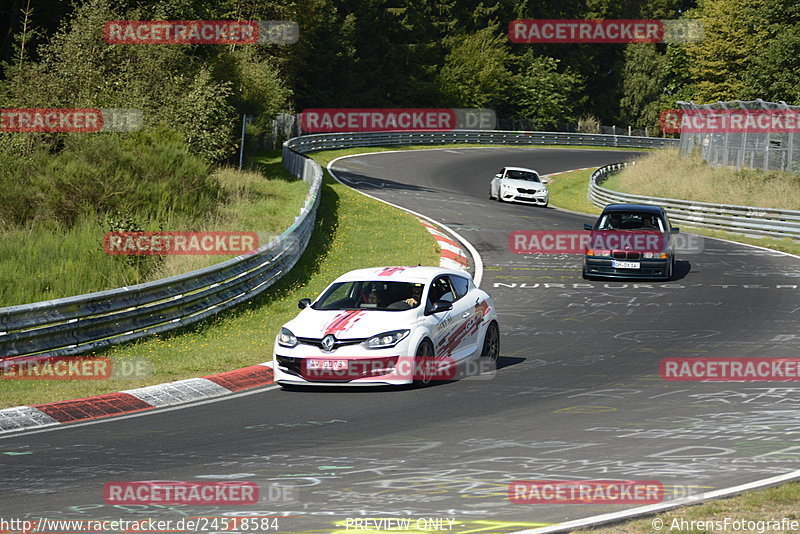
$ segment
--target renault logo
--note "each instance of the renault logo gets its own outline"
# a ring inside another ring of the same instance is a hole
[[[334,336],[329,334],[324,337],[321,342],[322,349],[327,352],[332,352],[335,342]]]

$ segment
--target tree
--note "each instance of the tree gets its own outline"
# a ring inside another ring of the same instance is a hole
[[[563,72],[558,71],[559,60],[544,56],[537,56],[530,50],[519,59],[520,71],[513,79],[512,100],[517,116],[535,121],[535,128],[552,128],[575,120],[575,111],[582,103],[581,95],[583,86],[582,78],[568,69]]]
[[[438,87],[445,106],[457,107],[490,108],[498,112],[508,108],[507,99],[512,74],[509,69],[512,59],[505,35],[499,32],[497,26],[489,26],[476,32],[460,37],[453,37],[448,40],[450,49],[445,57],[443,66],[437,76]]]

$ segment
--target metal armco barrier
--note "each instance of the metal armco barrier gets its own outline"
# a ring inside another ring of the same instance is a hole
[[[250,255],[245,255],[202,269],[169,278],[123,288],[0,309],[0,359],[27,356],[57,356],[74,355],[182,327],[191,324],[250,299],[269,287],[293,267],[305,249],[314,227],[322,180],[322,168],[302,153],[350,147],[461,143],[512,145],[568,145],[631,148],[652,148],[677,145],[678,139],[631,137],[619,135],[514,131],[459,130],[438,132],[422,131],[321,134],[296,137],[283,144],[283,165],[292,174],[309,183],[309,192],[299,216],[285,232]]]
[[[307,135],[295,138],[288,141],[294,149],[304,153],[313,151],[365,146],[381,146],[461,143],[515,145],[568,145],[631,148],[653,148],[678,145],[679,139],[642,137],[604,134],[565,133],[555,132],[463,130],[451,131],[403,131],[368,133],[340,133]]]
[[[800,211],[744,206],[716,204],[667,198],[659,198],[621,193],[604,188],[599,185],[608,177],[621,171],[628,163],[616,163],[599,168],[591,176],[588,194],[589,201],[601,208],[610,203],[633,203],[659,205],[665,208],[671,220],[689,225],[733,232],[780,238],[800,239]]]
[[[74,355],[189,325],[252,298],[273,284],[293,267],[305,249],[314,228],[322,181],[322,169],[316,162],[285,146],[283,152],[283,164],[288,171],[310,184],[303,206],[293,224],[280,235],[251,254],[243,255],[209,267],[184,274],[138,285],[83,295],[4,308],[0,308],[0,359],[27,356],[55,356]]]

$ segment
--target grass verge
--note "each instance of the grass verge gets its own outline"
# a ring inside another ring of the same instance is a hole
[[[766,526],[765,521],[780,521],[785,518],[790,521],[800,522],[797,504],[800,500],[800,484],[793,482],[779,486],[750,492],[729,498],[714,500],[703,504],[682,507],[649,517],[631,520],[604,527],[572,531],[573,533],[590,534],[652,534],[659,531],[674,534],[695,534],[741,532],[790,532],[798,529]],[[752,526],[735,529],[731,526],[734,521],[754,522]],[[727,519],[730,521],[727,525],[723,522]]]
[[[73,222],[68,224],[55,218],[5,225],[0,217],[0,307],[60,298],[137,284],[191,271],[230,259],[231,255],[122,256],[105,254],[102,244],[104,235],[110,229],[108,216],[81,210]],[[307,184],[294,179],[281,167],[279,150],[261,158],[257,165],[260,172],[238,172],[229,168],[220,168],[207,176],[208,188],[218,192],[214,203],[209,202],[207,208],[192,216],[177,211],[165,209],[157,214],[146,215],[131,209],[124,229],[152,231],[255,231],[263,243],[289,226],[298,212],[307,191]],[[164,197],[180,196],[171,189]]]
[[[800,174],[784,172],[714,167],[707,165],[699,156],[681,157],[676,149],[652,150],[652,152],[607,181],[604,187],[626,193],[715,203],[741,205],[793,210],[800,210]]]
[[[306,251],[293,269],[273,286],[253,300],[222,315],[180,330],[112,348],[99,354],[110,357],[115,362],[131,362],[145,360],[152,366],[152,375],[132,380],[86,381],[0,381],[0,408],[77,398],[216,373],[268,361],[272,358],[272,346],[278,328],[297,313],[297,302],[300,298],[316,296],[335,277],[350,270],[367,266],[388,265],[438,265],[438,248],[434,239],[414,217],[358,193],[336,182],[326,174],[314,233]],[[321,164],[341,154],[336,151],[315,155]],[[267,157],[261,164],[270,164]]]

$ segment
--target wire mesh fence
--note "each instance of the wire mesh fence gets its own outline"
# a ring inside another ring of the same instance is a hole
[[[765,127],[751,128],[743,127],[709,128],[704,131],[681,128],[679,150],[683,157],[698,151],[707,163],[714,166],[784,171],[800,173],[800,140],[793,129],[786,127],[787,122],[780,127]],[[792,106],[782,102],[777,103],[757,100],[753,101],[732,101],[701,105],[690,102],[678,102],[682,111],[692,113],[719,112],[721,117],[734,115],[738,112],[746,118],[758,118],[758,112],[771,118],[784,116],[788,117],[800,111],[800,106]]]

